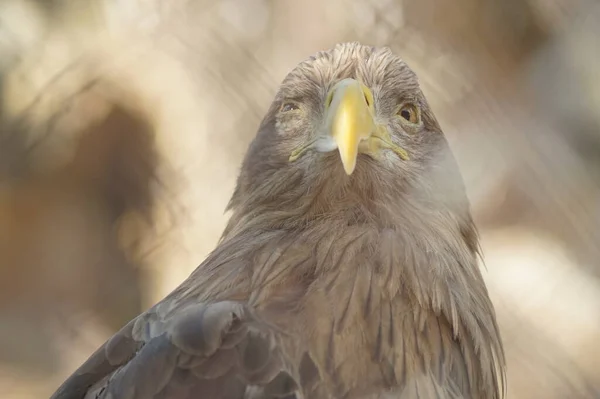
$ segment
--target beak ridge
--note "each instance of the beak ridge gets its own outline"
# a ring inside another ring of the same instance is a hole
[[[332,89],[331,98],[331,103],[327,110],[327,116],[331,135],[337,146],[344,169],[347,175],[351,175],[355,169],[361,141],[366,140],[371,136],[374,130],[375,126],[371,110],[367,101],[367,88],[356,80],[348,78],[338,82]]]

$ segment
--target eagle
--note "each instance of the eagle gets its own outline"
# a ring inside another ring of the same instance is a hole
[[[227,209],[232,212],[218,245],[178,288],[112,336],[54,392],[53,399],[275,399],[364,399],[453,398],[498,399],[506,396],[505,358],[495,312],[479,268],[481,252],[462,177],[444,135],[421,90],[416,75],[404,61],[389,49],[353,43],[341,43],[300,63],[285,77],[247,152]]]

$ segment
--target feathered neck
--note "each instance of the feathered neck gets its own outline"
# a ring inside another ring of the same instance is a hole
[[[320,230],[328,226],[335,229],[353,225],[369,226],[379,230],[388,228],[435,235],[438,230],[447,229],[465,239],[468,246],[474,251],[477,247],[477,235],[470,215],[469,206],[461,181],[436,179],[441,181],[438,187],[431,184],[431,173],[401,177],[375,169],[370,163],[359,164],[353,176],[346,176],[338,162],[324,169],[329,173],[317,173],[311,174],[299,169],[292,171],[275,169],[251,186],[244,185],[242,177],[227,209],[233,212],[222,237],[224,239],[248,230],[305,230],[313,228]]]

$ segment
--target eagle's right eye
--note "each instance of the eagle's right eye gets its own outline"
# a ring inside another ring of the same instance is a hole
[[[286,102],[288,103],[284,103],[281,108],[281,112],[283,112],[283,113],[292,111],[300,109],[299,108],[299,107],[296,103],[290,102]]]

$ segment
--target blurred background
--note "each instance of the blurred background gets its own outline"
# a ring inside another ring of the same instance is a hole
[[[0,390],[3,399],[45,398],[115,330],[168,293],[200,263],[216,243],[228,216],[224,212],[244,153],[281,80],[290,69],[310,55],[345,40],[390,47],[413,67],[460,163],[482,238],[486,280],[496,307],[508,357],[509,398],[600,398],[600,23],[600,3],[584,0],[302,0],[1,0],[0,7]]]

